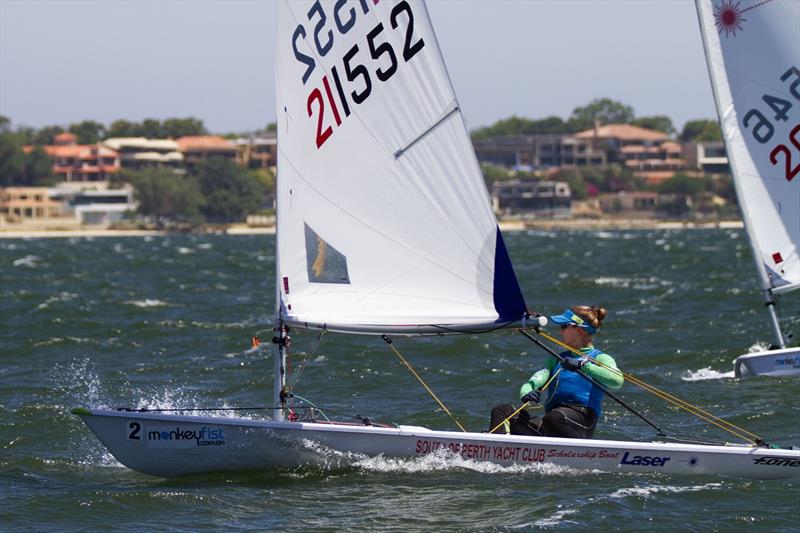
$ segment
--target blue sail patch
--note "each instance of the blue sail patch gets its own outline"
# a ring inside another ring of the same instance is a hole
[[[493,295],[495,309],[502,320],[517,320],[523,317],[527,312],[527,308],[499,227],[497,231],[494,270]]]

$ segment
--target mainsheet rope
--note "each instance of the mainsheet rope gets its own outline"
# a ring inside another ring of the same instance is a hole
[[[466,430],[456,418],[440,400],[408,362],[396,348],[393,344],[392,339],[385,335],[383,335],[383,339],[406,367],[417,379],[432,397],[439,405],[450,417],[461,430],[462,432],[466,432]]]
[[[510,415],[496,426],[489,431],[489,433],[493,433],[499,428],[505,424],[511,419],[528,406],[532,402],[526,402],[516,410]],[[561,369],[559,368],[542,387],[539,388],[539,392],[545,390],[556,377],[560,373]],[[541,408],[541,406],[537,406],[534,408]]]
[[[630,374],[592,358],[592,363],[607,369],[622,376],[626,380],[638,386],[663,400],[676,406],[711,424],[716,426],[742,439],[759,445],[764,443],[763,439],[757,435],[735,425],[683,400],[657,388]],[[586,356],[582,352],[539,330],[534,329],[538,335],[569,351],[581,356]]]

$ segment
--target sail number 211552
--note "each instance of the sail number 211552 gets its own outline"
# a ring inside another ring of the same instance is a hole
[[[409,3],[405,0],[392,7],[389,18],[390,29],[385,28],[381,21],[366,34],[366,48],[369,55],[366,65],[362,58],[367,53],[355,43],[330,69],[330,80],[327,73],[321,77],[322,87],[313,87],[308,95],[306,105],[309,118],[316,119],[316,130],[315,143],[318,150],[333,134],[333,124],[341,126],[343,120],[351,115],[351,104],[358,105],[366,101],[373,91],[373,76],[381,82],[386,82],[394,76],[399,66],[398,55],[383,32],[394,31],[404,32],[401,55],[403,62],[409,62],[425,45],[424,39],[414,35],[414,14]],[[327,29],[328,18],[319,0],[317,0],[307,14],[310,23],[316,22],[313,36],[315,50],[320,57],[326,56],[333,47],[335,37],[332,29]],[[354,27],[358,10],[352,6],[348,6],[348,0],[338,0],[332,7],[333,21],[339,35],[345,35]],[[298,40],[307,38],[307,31],[301,23],[295,30],[292,41],[295,58],[306,67],[302,75],[304,86],[316,68],[315,58],[301,52],[298,48]],[[369,12],[369,3],[377,4],[380,0],[356,0],[364,16]],[[340,74],[338,65],[343,68],[343,78]],[[325,112],[329,108],[331,117]],[[333,88],[337,91],[334,97]]]

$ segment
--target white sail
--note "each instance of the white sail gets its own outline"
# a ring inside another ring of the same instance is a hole
[[[525,305],[494,216],[483,180],[424,3],[415,1],[355,0],[336,2],[280,1],[278,12],[276,92],[278,140],[278,283],[285,322],[336,330],[373,333],[388,331],[425,332],[476,328],[524,317]]]
[[[779,292],[800,288],[800,128],[800,0],[696,0],[702,34],[719,117],[740,205],[755,257],[763,288]]]

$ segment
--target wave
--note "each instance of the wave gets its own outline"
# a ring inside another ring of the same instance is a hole
[[[733,370],[726,372],[720,372],[710,368],[711,367],[706,367],[694,371],[688,370],[684,373],[681,379],[688,382],[710,380],[727,379],[734,378],[735,374]]]
[[[14,260],[12,263],[13,266],[25,266],[33,268],[37,268],[37,261],[41,261],[41,257],[34,255],[28,255],[24,257]]]
[[[623,498],[631,496],[638,497],[647,498],[652,495],[660,493],[674,493],[696,492],[708,490],[717,490],[725,484],[718,482],[713,482],[701,485],[683,486],[672,486],[668,485],[660,486],[641,486],[619,489],[610,494],[607,498]]]
[[[143,308],[152,307],[157,307],[169,305],[165,302],[157,299],[145,299],[143,300],[125,301],[124,304],[132,305]]]

